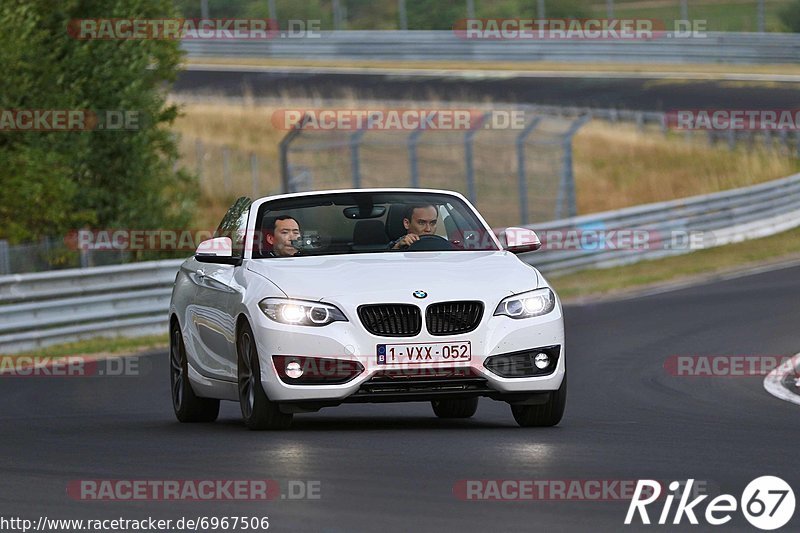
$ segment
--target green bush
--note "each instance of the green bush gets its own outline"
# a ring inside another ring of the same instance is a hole
[[[28,132],[0,131],[0,238],[16,242],[36,240],[45,235],[58,236],[78,227],[176,228],[187,223],[194,200],[194,178],[183,171],[176,171],[177,148],[168,128],[177,115],[177,107],[166,103],[167,89],[178,73],[181,54],[177,40],[77,40],[68,34],[68,21],[81,18],[163,18],[176,16],[171,0],[63,0],[57,3],[47,0],[5,0],[0,6],[0,63],[6,67],[0,79],[0,110],[20,109],[117,110],[139,113],[139,129],[124,131]]]
[[[780,10],[779,15],[782,24],[788,31],[795,32],[800,32],[800,0],[795,0],[795,1],[785,6]]]

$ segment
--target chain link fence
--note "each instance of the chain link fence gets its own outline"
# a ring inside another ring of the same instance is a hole
[[[259,197],[280,192],[281,184],[277,170],[266,155],[253,152],[246,152],[221,144],[212,144],[199,139],[180,140],[184,145],[181,150],[182,156],[181,165],[197,174],[202,196],[208,197],[225,198],[232,200],[243,194]]]
[[[391,187],[414,187],[455,190],[463,194],[474,203],[492,226],[500,227],[553,220],[576,215],[575,192],[572,159],[572,139],[577,130],[588,121],[588,116],[569,117],[524,113],[524,121],[514,128],[497,129],[489,128],[492,112],[488,111],[474,127],[465,131],[443,130],[380,131],[363,129],[351,131],[296,128],[285,137],[281,145],[283,189],[290,192],[350,188]]]
[[[131,261],[131,253],[123,250],[114,251],[102,250],[76,250],[73,234],[62,238],[44,238],[37,242],[11,245],[7,240],[0,240],[0,275],[55,270],[57,269],[114,265]]]

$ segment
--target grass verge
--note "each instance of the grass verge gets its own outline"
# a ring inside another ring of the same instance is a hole
[[[11,357],[32,357],[53,358],[69,356],[84,356],[91,355],[95,356],[108,355],[126,355],[169,347],[169,337],[166,333],[162,335],[156,335],[140,337],[100,337],[69,343],[54,345],[27,352],[12,355]]]

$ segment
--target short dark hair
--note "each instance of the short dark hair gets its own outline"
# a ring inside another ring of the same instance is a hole
[[[262,231],[267,232],[265,233],[273,234],[276,226],[277,221],[288,220],[292,220],[299,223],[295,218],[289,215],[278,215],[280,216],[266,217],[262,225]]]
[[[436,208],[435,204],[415,204],[413,205],[408,205],[404,211],[404,219],[411,221],[413,216],[413,212],[415,209],[431,207]],[[437,211],[437,218],[438,216],[438,209]]]

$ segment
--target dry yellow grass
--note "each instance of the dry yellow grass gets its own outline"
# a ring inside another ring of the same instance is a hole
[[[574,163],[579,213],[588,213],[730,189],[786,176],[798,171],[798,161],[778,149],[767,149],[758,145],[751,150],[739,149],[731,151],[723,144],[712,147],[702,133],[689,138],[682,134],[664,134],[655,128],[640,132],[634,125],[595,121],[588,124],[575,136]],[[183,117],[177,120],[173,129],[181,136],[180,148],[184,166],[192,170],[198,167],[196,138],[203,144],[204,176],[201,181],[202,199],[195,224],[205,228],[214,226],[235,197],[253,191],[249,156],[257,154],[259,164],[257,194],[264,195],[280,190],[280,173],[278,144],[287,132],[275,128],[271,122],[273,111],[309,105],[288,100],[271,105],[217,102],[183,104]],[[476,139],[475,163],[480,208],[492,225],[516,224],[516,195],[509,196],[508,191],[516,192],[515,161],[507,153],[479,147]],[[405,186],[408,182],[408,167],[403,155],[395,154],[406,147],[400,145],[367,149],[362,155],[362,170],[366,186]],[[463,182],[460,145],[424,147],[420,145],[420,161],[426,166],[424,186],[448,188],[448,179]],[[308,155],[316,168],[322,168],[334,180],[349,172],[349,153],[345,151],[331,152],[318,151]],[[230,179],[227,187],[223,175],[222,146],[230,147],[228,164]],[[494,172],[493,179],[479,181],[483,172]],[[357,102],[346,102],[335,107],[358,107]],[[421,107],[426,104],[408,104]]]
[[[257,188],[258,194],[267,194],[280,188],[280,177],[278,144],[285,133],[274,129],[269,122],[273,109],[262,106],[213,103],[209,104],[188,104],[183,107],[183,115],[176,121],[173,130],[180,135],[179,148],[183,165],[194,172],[202,166],[200,205],[194,223],[198,228],[214,228],[234,198],[242,194],[250,194],[253,188],[250,165],[250,153],[257,156],[259,182]],[[224,147],[230,148],[230,183],[225,184],[222,152]],[[203,158],[202,165],[198,160],[199,156]]]
[[[706,135],[698,132],[692,137],[672,133],[667,136],[655,131],[643,133],[631,126],[595,122],[587,125],[576,137],[574,146],[577,199],[579,213],[589,213],[713,192],[750,185],[786,176],[798,171],[798,161],[776,149],[767,149],[757,144],[750,150],[740,148],[732,152],[723,144],[711,147]]]

